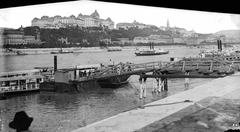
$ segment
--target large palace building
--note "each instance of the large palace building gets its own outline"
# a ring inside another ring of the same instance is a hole
[[[73,15],[72,15],[68,17],[62,17],[58,15],[57,15],[53,17],[43,16],[39,19],[40,18],[34,18],[32,21],[32,26],[37,26],[41,28],[55,28],[57,29],[61,27],[72,26],[89,27],[97,27],[102,26],[110,28],[108,29],[113,29],[114,27],[114,23],[109,17],[106,19],[101,19],[99,14],[96,9],[95,12],[90,15],[82,15],[81,13],[76,17]]]

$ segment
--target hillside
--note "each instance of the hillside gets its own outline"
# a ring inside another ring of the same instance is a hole
[[[110,39],[113,41],[118,41],[118,38],[129,38],[127,39],[132,40],[136,37],[147,37],[153,34],[161,35],[166,36],[172,36],[171,32],[166,32],[157,28],[158,27],[152,27],[141,29],[135,28],[133,27],[126,30],[125,29],[113,30],[104,29],[103,27],[85,27],[87,28],[81,27],[72,27],[56,29],[41,29],[38,27],[28,27],[24,28],[24,34],[27,35],[33,35],[33,37],[36,33],[36,31],[40,31],[40,40],[44,42],[45,46],[52,48],[53,47],[66,46],[68,45],[64,44],[61,44],[58,40],[58,39],[63,38],[67,38],[69,43],[73,44],[68,46],[78,46],[75,44],[79,43],[82,47],[91,46],[99,46],[99,41],[103,39]]]
[[[218,36],[219,35],[225,35],[227,37],[240,37],[240,29],[238,30],[222,30],[215,33],[214,35]]]

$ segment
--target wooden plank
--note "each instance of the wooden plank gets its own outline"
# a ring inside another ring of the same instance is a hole
[[[217,78],[226,77],[224,76],[210,75],[145,75],[141,77],[154,78]]]

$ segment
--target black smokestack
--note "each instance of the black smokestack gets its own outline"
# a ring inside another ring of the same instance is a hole
[[[218,51],[221,51],[221,47],[220,40],[217,40],[218,47]]]
[[[58,70],[57,69],[57,56],[54,56],[54,71]]]
[[[219,40],[220,46],[220,51],[222,51],[222,42],[223,41]]]

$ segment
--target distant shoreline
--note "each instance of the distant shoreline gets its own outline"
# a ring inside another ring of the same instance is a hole
[[[12,49],[12,52],[7,52],[6,49],[1,49],[0,51],[0,55],[17,55],[16,51],[21,51],[21,52],[33,55],[34,54],[50,54],[54,51],[55,52],[60,50],[60,48],[29,48],[27,49]],[[90,52],[104,52],[108,50],[106,49],[102,49],[99,47],[88,47],[80,48],[76,48],[72,47],[74,48],[63,48],[61,49],[66,50],[73,51],[74,53],[78,53],[85,52],[83,53]],[[176,46],[170,45],[172,46],[154,46],[157,48],[161,47],[166,48],[181,47],[185,47],[187,46],[183,46],[175,45]],[[127,46],[123,47],[123,50],[135,50],[136,48],[136,46]],[[140,46],[140,48],[147,48],[150,46]]]

